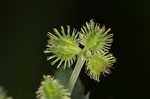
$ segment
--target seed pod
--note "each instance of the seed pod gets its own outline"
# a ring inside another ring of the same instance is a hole
[[[81,52],[81,48],[78,45],[78,43],[76,39],[77,35],[78,34],[74,34],[76,33],[74,29],[71,36],[70,29],[70,28],[68,25],[67,32],[66,34],[65,31],[63,27],[61,27],[61,32],[60,32],[56,29],[54,29],[54,31],[56,35],[52,34],[53,33],[48,33],[48,35],[50,39],[48,41],[47,49],[43,52],[46,53],[52,53],[53,55],[48,57],[48,60],[55,58],[55,59],[52,63],[53,66],[56,62],[60,61],[59,62],[59,63],[57,67],[60,67],[61,64],[64,63],[64,68],[66,68],[66,66],[70,67],[70,66],[76,58],[76,55],[80,53]]]
[[[44,76],[44,81],[41,82],[41,85],[38,91],[37,92],[37,98],[40,99],[70,99],[70,94],[67,89],[63,89],[65,88],[56,80],[55,81],[53,77],[52,79],[52,77],[48,75],[49,76]]]
[[[92,51],[108,51],[108,48],[109,50],[111,45],[113,38],[112,40],[113,34],[108,34],[108,31],[109,33],[111,29],[110,28],[107,30],[106,31],[105,26],[101,27],[101,26],[97,24],[96,25],[92,19],[89,24],[87,21],[86,26],[83,26],[81,29],[81,33],[79,35],[79,39],[80,43],[84,46],[85,50]]]
[[[105,52],[101,53],[103,52],[99,53],[95,53],[94,55],[91,55],[86,63],[87,68],[87,72],[90,77],[98,81],[99,81],[99,78],[100,74],[106,72],[106,67],[107,69],[110,68],[113,64],[114,62],[115,64],[116,59],[111,55],[113,54],[103,53]]]

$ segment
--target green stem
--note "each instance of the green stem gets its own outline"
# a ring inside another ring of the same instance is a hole
[[[84,60],[82,55],[80,56],[79,57],[76,64],[71,76],[69,80],[69,86],[70,92],[72,92],[76,82],[79,76],[81,70],[84,64],[85,60]]]

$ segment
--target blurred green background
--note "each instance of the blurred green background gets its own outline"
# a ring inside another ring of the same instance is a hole
[[[70,25],[74,28],[80,29],[80,28],[84,23],[92,18],[99,23],[104,24],[108,27],[111,27],[114,34],[114,41],[111,52],[113,52],[116,57],[118,62],[114,65],[115,69],[113,71],[112,75],[108,76],[104,78],[102,76],[102,80],[100,83],[96,83],[95,81],[88,78],[85,73],[81,73],[81,78],[86,87],[87,91],[91,91],[91,99],[136,99],[138,98],[143,99],[149,96],[150,83],[150,79],[149,75],[150,71],[150,67],[148,63],[149,59],[148,54],[150,48],[149,44],[150,40],[149,38],[150,34],[146,35],[149,30],[150,19],[149,6],[150,2],[145,2],[142,0],[6,0],[0,2],[0,69],[0,85],[2,85],[8,90],[9,94],[15,98],[13,99],[35,99],[35,92],[39,86],[41,79],[43,74],[49,74],[54,70],[46,60],[46,55],[43,54],[43,50],[44,50],[47,43],[47,32],[52,30],[52,28],[61,26]]]

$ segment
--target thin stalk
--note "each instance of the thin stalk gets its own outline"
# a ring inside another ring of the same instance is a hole
[[[85,60],[84,60],[82,55],[80,56],[79,57],[76,64],[71,76],[69,80],[69,86],[70,92],[72,92],[78,78],[81,70],[84,64]]]

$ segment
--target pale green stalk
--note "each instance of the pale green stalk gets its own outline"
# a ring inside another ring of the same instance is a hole
[[[81,70],[85,62],[85,58],[84,60],[82,55],[80,56],[79,57],[76,64],[71,76],[69,80],[69,86],[70,92],[72,92],[78,78]]]

